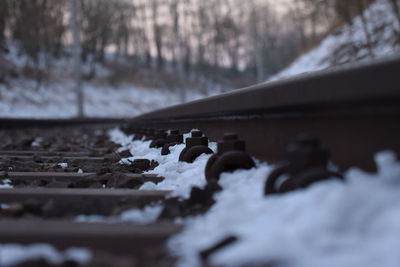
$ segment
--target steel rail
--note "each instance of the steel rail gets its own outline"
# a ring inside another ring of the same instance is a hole
[[[133,118],[129,123],[129,128],[178,129],[185,131],[195,128],[202,130],[210,139],[215,141],[222,137],[224,132],[237,132],[247,143],[247,150],[257,158],[271,162],[281,159],[285,146],[294,139],[297,134],[306,132],[315,134],[321,138],[322,143],[331,149],[333,162],[343,169],[353,166],[358,166],[368,170],[376,169],[371,155],[381,150],[391,149],[400,154],[400,143],[398,139],[400,132],[400,57],[386,59],[347,65],[328,70],[311,73],[280,81],[268,82],[242,89],[235,90],[228,93],[162,109]]]
[[[61,181],[72,181],[81,179],[94,177],[101,178],[102,176],[95,173],[81,173],[59,172],[8,172],[7,177],[11,179],[27,180],[40,179],[54,180]],[[119,174],[129,178],[134,178],[145,182],[149,181],[157,183],[163,181],[164,178],[155,174],[147,174],[125,173],[121,173]]]
[[[102,189],[86,189],[76,188],[72,189],[68,188],[15,188],[11,189],[0,189],[0,203],[7,204],[15,203],[33,200],[41,202],[50,201],[57,205],[61,205],[65,208],[89,210],[94,214],[108,214],[113,208],[119,204],[128,204],[133,207],[141,207],[150,203],[162,200],[171,191],[161,191],[118,189],[100,190]]]
[[[118,253],[133,255],[137,257],[153,255],[165,250],[164,243],[170,236],[181,230],[181,226],[174,224],[137,225],[124,223],[113,224],[101,223],[80,223],[55,220],[41,221],[43,220],[0,220],[0,240],[5,243],[17,243],[21,244],[38,243],[49,243],[61,249],[65,249],[72,246],[95,248]]]

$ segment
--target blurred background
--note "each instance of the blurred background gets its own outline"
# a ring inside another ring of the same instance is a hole
[[[397,54],[400,49],[400,0],[173,0],[0,0],[0,117],[72,117],[76,116],[103,117],[130,117],[158,108],[188,101],[267,81],[280,79],[298,74],[327,68],[346,63]]]

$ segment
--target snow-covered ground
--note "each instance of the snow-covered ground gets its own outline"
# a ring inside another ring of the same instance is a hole
[[[39,85],[35,80],[25,78],[21,73],[19,78],[8,78],[5,83],[0,83],[0,117],[7,118],[66,118],[75,117],[77,114],[75,85],[73,81],[72,57],[51,58],[43,53],[39,55],[39,64],[34,66],[29,57],[19,52],[18,44],[8,41],[7,46],[9,52],[4,55],[0,54],[0,72],[4,64],[6,68],[22,72],[26,66],[43,70],[48,78]],[[123,83],[117,86],[111,86],[108,81],[111,70],[99,63],[94,63],[89,61],[81,65],[83,75],[89,75],[92,69],[96,74],[96,79],[83,82],[84,98],[84,114],[89,117],[111,117],[116,118],[125,117],[129,118],[146,112],[164,107],[181,103],[181,93],[178,89],[172,90],[165,88],[146,88]],[[189,101],[220,93],[218,89],[210,90],[206,93],[202,93],[194,88],[185,88],[185,101]],[[111,63],[116,61],[111,55],[107,54]]]
[[[0,84],[0,117],[26,118],[64,118],[73,117],[77,115],[76,100],[76,96],[73,83],[69,81],[45,84],[36,90],[36,82],[29,80],[14,80],[12,89],[8,89],[2,84]],[[127,85],[114,88],[107,86],[90,83],[84,83],[84,110],[86,115],[90,117],[132,117],[145,112],[171,105],[180,103],[180,99],[179,94],[170,91],[166,89],[152,89],[135,87]],[[187,100],[192,100],[204,97],[206,96],[192,91],[188,91]]]
[[[179,258],[178,267],[200,266],[199,252],[212,246],[228,236],[236,236],[238,241],[216,252],[211,258],[211,263],[220,266],[242,266],[246,264],[260,264],[273,263],[283,266],[303,266],[307,267],[332,266],[361,266],[365,267],[386,266],[390,267],[400,266],[400,257],[398,253],[400,230],[400,163],[392,152],[384,151],[374,156],[379,170],[374,175],[354,168],[345,173],[345,182],[334,180],[317,183],[306,189],[279,195],[265,197],[263,193],[264,183],[273,166],[258,161],[255,168],[222,174],[219,182],[223,190],[215,195],[216,203],[206,214],[180,220],[184,225],[184,230],[169,240],[168,249]],[[160,156],[160,149],[148,148],[149,142],[132,141],[132,136],[127,136],[117,129],[109,132],[111,139],[123,145],[122,149],[130,149],[136,158],[156,159],[161,164],[149,173],[158,173],[165,176],[165,181],[159,184],[147,183],[141,189],[166,189],[173,190],[172,194],[187,198],[191,186],[205,186],[204,169],[209,155],[202,155],[191,164],[178,162],[178,155],[184,145],[178,145],[172,148],[172,153],[166,157]],[[215,143],[210,145],[215,150]]]
[[[340,64],[396,54],[400,52],[400,46],[396,41],[396,36],[398,36],[400,31],[400,27],[388,0],[377,0],[364,11],[367,22],[366,28],[370,34],[371,42],[372,56],[370,55],[366,45],[367,40],[360,16],[355,17],[350,25],[347,24],[337,29],[317,46],[308,52],[302,55],[289,66],[269,79],[270,81],[285,78],[303,73],[325,69]]]

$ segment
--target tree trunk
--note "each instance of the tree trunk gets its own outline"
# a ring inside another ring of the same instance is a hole
[[[368,30],[368,23],[364,13],[365,13],[366,7],[364,0],[359,0],[358,2],[358,6],[360,13],[360,19],[361,17],[363,31],[366,38],[366,43],[369,57],[374,57],[374,54],[372,49],[372,45],[371,38],[370,34]]]

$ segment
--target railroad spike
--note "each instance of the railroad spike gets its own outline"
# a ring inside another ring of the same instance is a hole
[[[164,201],[164,207],[158,219],[172,219],[178,217],[183,217],[196,215],[204,213],[208,211],[211,206],[216,202],[213,197],[215,193],[221,191],[222,189],[220,185],[217,182],[211,181],[203,188],[196,187],[192,187],[189,198],[183,200],[178,197],[169,198]]]
[[[153,160],[150,161],[149,159],[135,159],[134,161],[130,161],[131,163],[130,167],[131,166],[133,168],[138,169],[142,171],[147,171],[153,169],[158,166],[158,162]]]
[[[161,155],[166,155],[170,154],[170,152],[169,147],[172,146],[183,143],[183,135],[179,133],[179,130],[170,130],[170,132],[168,136],[166,137],[167,143],[165,144],[164,145],[161,151]]]
[[[329,151],[325,147],[321,146],[320,141],[317,137],[309,134],[302,134],[297,137],[296,141],[288,145],[286,151],[286,160],[282,163],[270,173],[265,183],[264,194],[267,195],[292,191],[301,188],[307,187],[313,183],[333,178],[339,179],[343,179],[343,176],[339,173],[328,169]]]
[[[139,128],[138,130],[137,128],[134,134],[133,140],[140,140],[144,137],[146,130],[142,128]]]
[[[185,162],[192,163],[196,158],[202,154],[212,154],[213,152],[208,146],[208,138],[202,135],[204,134],[200,131],[196,130],[191,132],[191,137],[186,138],[186,146],[181,152],[179,156],[179,161],[183,161]]]
[[[217,181],[219,177],[222,172],[231,172],[238,169],[248,169],[252,168],[256,165],[253,160],[249,154],[245,152],[245,142],[238,139],[237,133],[225,133],[223,139],[218,142],[217,153],[211,156],[207,162],[205,170],[205,174],[207,181]]]
[[[153,129],[146,129],[144,133],[144,137],[145,137],[144,141],[148,141],[153,140],[155,132],[155,130]]]
[[[160,148],[164,146],[167,142],[167,135],[165,131],[165,130],[158,129],[160,130],[156,130],[154,136],[153,135],[153,140],[150,144],[149,147],[152,148]]]

